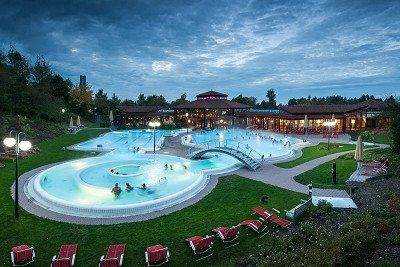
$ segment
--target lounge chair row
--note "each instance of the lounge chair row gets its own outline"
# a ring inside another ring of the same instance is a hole
[[[218,236],[227,247],[233,246],[239,243],[238,237],[241,227],[246,226],[258,233],[262,233],[266,230],[268,223],[272,223],[281,227],[288,227],[292,222],[279,217],[271,212],[260,207],[257,207],[252,210],[252,214],[257,214],[261,216],[259,219],[249,219],[244,221],[237,225],[230,227],[219,227],[212,230],[212,235],[208,235],[204,237],[200,236],[196,236],[185,239],[194,253],[198,256],[198,260],[208,257],[212,255],[212,247],[214,235]],[[122,267],[126,244],[116,244],[110,245],[105,256],[101,256],[98,267]],[[62,245],[57,256],[54,256],[49,267],[74,267],[78,245],[74,244]],[[154,245],[146,249],[145,254],[145,259],[148,266],[159,266],[169,261],[170,253],[168,248],[161,245]],[[35,253],[34,248],[27,245],[21,245],[12,249],[11,254],[11,259],[13,266],[25,266],[35,261]]]

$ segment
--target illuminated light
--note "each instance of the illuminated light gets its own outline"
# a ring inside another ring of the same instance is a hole
[[[65,107],[64,109],[63,107],[61,110],[62,113],[65,113],[66,111]]]
[[[3,141],[3,144],[7,147],[14,147],[16,143],[16,139],[11,137],[7,137],[9,138],[5,138]]]
[[[23,151],[27,151],[32,148],[32,145],[30,141],[21,141],[19,144],[19,148]]]
[[[351,124],[355,124],[355,119],[351,119]]]
[[[323,126],[331,127],[336,125],[336,122],[332,121],[325,121],[323,124]]]

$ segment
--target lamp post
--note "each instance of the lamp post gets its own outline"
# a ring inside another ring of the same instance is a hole
[[[189,123],[190,125],[191,121],[189,118],[187,121],[187,134],[188,136]]]
[[[153,122],[149,122],[149,126],[152,127],[153,127],[153,153],[155,153],[156,149],[155,151],[156,145],[155,129],[155,128],[160,126],[161,125],[159,121],[151,121]]]
[[[323,126],[324,126],[328,127],[329,131],[328,138],[328,150],[330,150],[330,143],[331,131],[331,127],[332,127],[336,125],[336,121],[332,120],[333,121],[327,121],[323,122]]]
[[[18,191],[19,185],[18,187],[19,171],[19,156],[20,150],[23,151],[28,151],[32,146],[31,142],[29,141],[20,141],[21,134],[26,135],[22,132],[18,133],[14,131],[10,131],[10,137],[4,138],[3,143],[5,146],[10,148],[13,147],[15,148],[16,163],[15,174],[15,218],[18,219],[19,217],[19,198]],[[11,136],[15,133],[15,138]]]

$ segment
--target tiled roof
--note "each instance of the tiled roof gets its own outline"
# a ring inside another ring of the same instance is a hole
[[[368,103],[363,102],[361,103],[354,104],[348,105],[291,105],[279,106],[280,109],[291,114],[295,115],[318,114],[335,114],[346,113],[354,111],[359,109],[366,108],[368,107]]]
[[[184,103],[180,105],[175,106],[174,109],[246,109],[251,107],[247,105],[246,105],[233,101],[225,99],[199,99],[191,102]]]
[[[116,109],[122,112],[129,113],[148,113],[157,112],[163,108],[162,106],[119,106],[121,107],[117,107]]]
[[[226,97],[229,95],[225,94],[211,90],[212,91],[208,91],[197,95],[196,97],[200,97],[213,96],[222,97]]]

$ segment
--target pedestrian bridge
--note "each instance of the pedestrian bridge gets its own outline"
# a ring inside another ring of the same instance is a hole
[[[216,146],[210,146],[209,144],[198,150],[190,154],[190,158],[192,160],[201,158],[204,155],[208,153],[213,152],[221,153],[229,155],[237,159],[245,165],[249,169],[253,171],[257,170],[261,166],[260,162],[262,159],[261,154],[258,160],[257,158],[251,155],[256,151],[249,149],[246,150],[241,148],[240,144],[228,146],[227,142]]]

